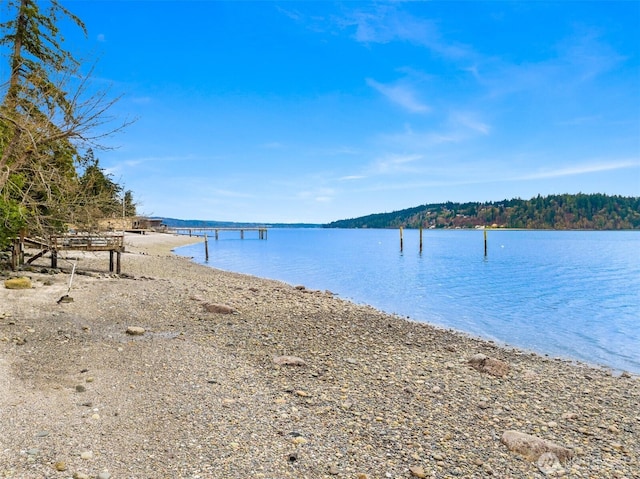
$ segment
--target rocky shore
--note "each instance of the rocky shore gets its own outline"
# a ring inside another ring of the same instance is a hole
[[[390,315],[342,300],[327,292],[211,269],[171,254],[171,249],[195,239],[164,234],[127,235],[121,275],[108,274],[108,253],[69,253],[59,261],[62,271],[48,268],[48,259],[38,259],[31,270],[8,274],[30,278],[28,289],[0,289],[0,478],[192,478],[455,478],[640,478],[640,390],[638,377],[536,355]],[[74,258],[79,260],[71,282]]]

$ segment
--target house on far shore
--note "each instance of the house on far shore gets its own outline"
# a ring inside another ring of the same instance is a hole
[[[147,231],[151,231],[162,232],[166,231],[167,226],[162,224],[162,220],[139,216],[135,216],[133,217],[107,218],[100,220],[99,225],[101,230],[117,232],[121,231],[137,233],[143,234]]]

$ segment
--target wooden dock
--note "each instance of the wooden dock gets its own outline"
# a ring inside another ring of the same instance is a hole
[[[215,240],[219,240],[220,232],[226,232],[231,231],[240,233],[240,239],[245,239],[245,232],[258,232],[258,239],[263,240],[267,239],[267,227],[189,227],[179,227],[177,228],[171,228],[166,231],[176,234],[194,236],[204,236],[213,233]]]

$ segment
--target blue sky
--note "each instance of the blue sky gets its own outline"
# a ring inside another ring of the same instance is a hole
[[[115,149],[96,152],[102,166],[135,194],[141,213],[186,219],[270,222],[326,222],[442,201],[487,201],[561,193],[597,193],[640,196],[640,1],[487,2],[453,1],[415,2],[128,1],[72,0],[63,3],[87,24],[88,39],[67,32],[68,47],[89,60],[97,59],[93,82],[122,97],[110,113],[118,118],[137,118],[132,127],[105,142]]]

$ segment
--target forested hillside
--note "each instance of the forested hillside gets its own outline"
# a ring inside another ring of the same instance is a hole
[[[563,195],[538,196],[529,200],[515,199],[484,203],[475,202],[465,203],[448,203],[428,204],[389,213],[374,214],[357,218],[335,221],[324,227],[344,228],[472,228],[480,226],[512,228],[568,230],[573,229],[612,230],[631,229],[640,229],[640,197],[609,196],[602,194],[561,194]]]

